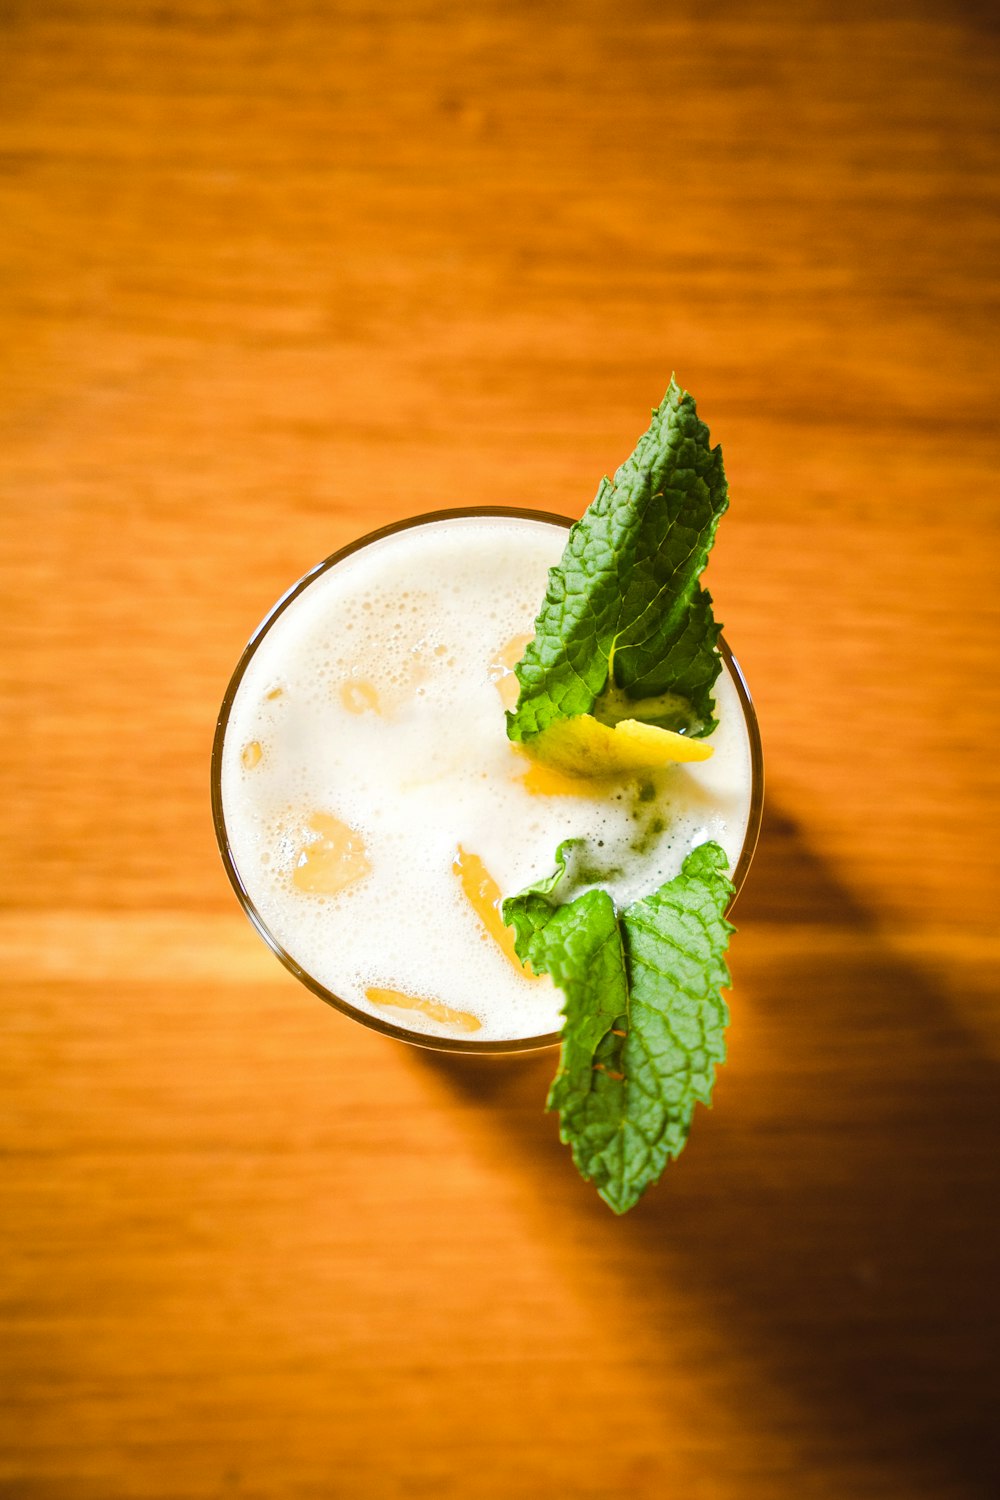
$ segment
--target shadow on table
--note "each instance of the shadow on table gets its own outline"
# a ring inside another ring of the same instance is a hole
[[[688,1288],[783,1395],[804,1408],[804,1424],[821,1449],[878,1466],[908,1492],[904,1475],[939,1476],[950,1494],[1000,1495],[997,1419],[1000,1380],[995,1356],[1000,1300],[1000,1221],[996,1165],[1000,1128],[1000,1071],[955,1018],[945,993],[923,972],[884,949],[869,917],[809,850],[792,822],[773,810],[767,815],[757,859],[736,913],[740,926],[729,1065],[719,1077],[714,1111],[698,1110],[687,1152],[628,1217],[616,1220],[574,1173],[552,1118],[541,1110],[555,1054],[481,1062],[442,1054],[416,1053],[474,1108],[481,1105],[489,1130],[519,1137],[518,1157],[545,1197],[547,1231],[556,1245],[582,1244],[630,1277],[641,1276],[646,1300],[657,1285]],[[804,927],[816,935],[819,952],[787,937]]]

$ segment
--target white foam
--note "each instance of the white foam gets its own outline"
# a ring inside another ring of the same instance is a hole
[[[366,547],[317,577],[279,615],[258,645],[232,705],[222,762],[222,800],[233,859],[251,900],[277,942],[321,985],[358,1008],[418,1031],[445,1034],[448,1029],[411,1011],[389,1013],[368,1004],[364,990],[375,986],[433,998],[482,1021],[474,1040],[491,1041],[543,1035],[559,1029],[560,994],[549,984],[523,978],[485,933],[451,868],[458,845],[479,855],[506,896],[552,870],[556,846],[566,837],[587,837],[589,854],[625,872],[605,882],[621,905],[674,876],[687,852],[708,837],[719,841],[735,866],[742,846],[749,807],[750,751],[738,694],[726,670],[719,677],[713,759],[657,776],[655,803],[637,801],[634,784],[608,800],[530,795],[519,782],[525,764],[506,739],[502,704],[489,669],[511,637],[530,632],[546,587],[547,571],[561,556],[567,531],[545,522],[479,517],[450,519],[397,532]],[[371,872],[333,897],[304,893],[291,878],[316,811],[335,816],[362,835]],[[364,711],[369,684],[387,713],[349,712],[344,687]],[[241,752],[255,741],[262,749],[257,765],[244,766]],[[647,833],[648,852],[636,855],[637,831]],[[654,815],[665,824],[661,836],[648,836]]]

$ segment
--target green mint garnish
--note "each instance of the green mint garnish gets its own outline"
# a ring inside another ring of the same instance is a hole
[[[571,1146],[576,1166],[617,1214],[627,1211],[685,1145],[696,1101],[709,1104],[716,1066],[724,1061],[728,1009],[720,992],[731,983],[724,956],[732,927],[724,915],[733,891],[726,853],[714,842],[703,843],[688,855],[678,876],[619,914],[606,890],[590,890],[560,906],[555,893],[565,874],[572,840],[558,848],[556,873],[503,903],[503,920],[514,928],[517,955],[537,972],[548,972],[565,996],[560,1067],[549,1094],[548,1108],[559,1111],[561,1139]]]
[[[698,418],[693,398],[673,381],[631,457],[617,471],[613,481],[603,478],[594,502],[571,530],[561,563],[552,570],[533,639],[516,669],[521,691],[515,710],[508,714],[507,734],[514,741],[529,740],[557,720],[589,713],[609,724],[628,717],[695,735],[707,735],[715,726],[712,690],[720,668],[711,597],[699,584],[728,495],[720,447],[711,448],[708,428]]]
[[[727,855],[717,843],[705,842],[688,855],[677,877],[619,912],[603,884],[614,875],[571,839],[559,845],[554,873],[503,903],[504,921],[514,928],[516,952],[535,972],[547,972],[564,993],[561,1061],[547,1104],[559,1113],[562,1140],[571,1146],[576,1166],[617,1214],[628,1210],[685,1145],[696,1102],[710,1103],[716,1067],[724,1060],[728,1010],[720,991],[730,983],[724,955],[732,928],[725,915],[733,893]],[[586,715],[609,727],[629,718],[699,738],[715,729],[713,690],[721,665],[711,599],[699,582],[729,497],[720,448],[712,446],[692,400],[673,380],[648,429],[612,481],[603,479],[593,504],[571,529],[560,565],[552,569],[533,638],[516,670],[521,690],[515,710],[507,715],[508,736],[527,745],[560,721]],[[631,846],[638,855],[663,830],[652,783],[639,782],[636,798],[651,807]]]

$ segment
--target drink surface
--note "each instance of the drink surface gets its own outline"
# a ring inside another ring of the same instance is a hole
[[[222,808],[232,859],[252,903],[278,945],[321,986],[358,1010],[416,1032],[491,1043],[558,1032],[561,997],[550,981],[523,974],[493,903],[551,872],[560,841],[585,838],[577,858],[621,906],[648,893],[676,873],[689,850],[707,839],[718,840],[736,866],[746,833],[751,791],[751,753],[740,697],[726,667],[716,684],[718,726],[711,760],[619,780],[573,781],[538,767],[506,738],[504,710],[517,696],[511,669],[520,656],[568,534],[562,526],[511,517],[457,517],[406,528],[365,546],[318,575],[273,620],[249,660],[231,706],[221,760]]]

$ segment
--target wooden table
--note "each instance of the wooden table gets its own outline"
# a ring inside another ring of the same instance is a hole
[[[3,626],[3,1298],[0,1493],[15,1500],[624,1497],[634,1500],[933,1500],[998,1495],[998,758],[998,46],[987,6],[893,4],[508,4],[11,0],[0,31]],[[578,514],[630,447],[675,368],[724,446],[733,494],[709,580],[760,707],[769,771],[768,817],[734,945],[730,1060],[680,1162],[629,1218],[617,1221],[576,1177],[542,1104],[551,1058],[473,1067],[396,1045],[328,1011],[279,968],[239,913],[215,852],[206,777],[216,707],[242,644],[273,598],[313,563],[365,529],[442,504],[511,503]]]

